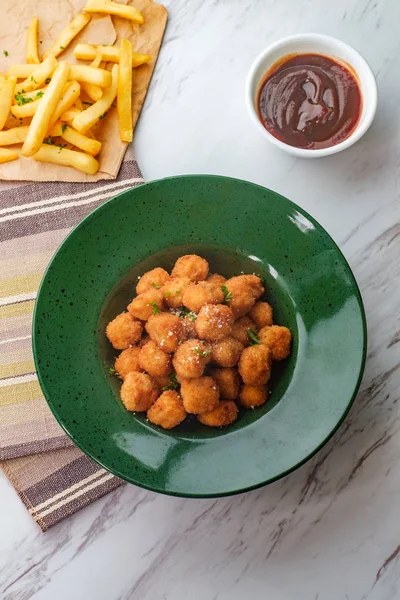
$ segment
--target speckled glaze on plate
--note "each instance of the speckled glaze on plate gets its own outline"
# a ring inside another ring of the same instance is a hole
[[[358,390],[364,367],[366,347],[366,326],[361,296],[348,264],[331,238],[309,215],[285,198],[265,188],[243,181],[223,177],[194,175],[154,181],[119,195],[95,210],[74,229],[54,256],[43,279],[36,303],[33,327],[33,346],[37,371],[44,394],[56,418],[75,443],[87,454],[113,473],[130,482],[159,492],[181,496],[206,497],[227,495],[258,487],[285,475],[306,461],[327,441],[345,417]],[[291,327],[294,339],[292,356],[275,367],[269,402],[261,408],[242,412],[234,425],[224,430],[207,428],[195,422],[167,432],[151,425],[143,416],[126,412],[119,399],[120,380],[108,374],[115,353],[103,335],[106,323],[125,307],[134,294],[134,286],[138,275],[155,266],[170,268],[179,254],[197,252],[210,260],[211,270],[230,276],[241,271],[259,273],[266,279],[266,297],[273,305],[276,322]]]

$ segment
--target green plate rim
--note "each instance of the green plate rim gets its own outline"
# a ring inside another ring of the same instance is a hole
[[[119,193],[97,207],[93,210],[74,227],[58,247],[48,264],[39,286],[34,308],[32,322],[32,347],[36,372],[42,392],[51,411],[58,423],[73,442],[83,453],[106,470],[126,482],[147,490],[168,496],[187,498],[212,498],[227,497],[258,489],[277,481],[293,472],[305,464],[319,452],[333,436],[340,427],[351,409],[359,390],[365,369],[367,354],[368,335],[365,309],[360,289],[352,270],[342,251],[332,237],[320,223],[301,207],[286,197],[264,186],[245,180],[221,175],[205,174],[186,174],[166,177],[148,181]],[[231,491],[205,494],[177,493],[158,489],[156,486],[148,486],[135,481],[133,476],[129,482],[124,475],[116,469],[111,469],[98,458],[92,455],[68,430],[54,408],[41,376],[38,361],[36,344],[37,340],[35,332],[36,318],[41,293],[47,274],[59,252],[79,228],[95,217],[97,213],[105,209],[108,204],[120,197],[133,192],[138,188],[161,183],[166,180],[189,179],[204,178],[234,181],[247,184],[252,187],[265,190],[286,202],[297,211],[305,217],[326,235],[338,253],[347,269],[353,282],[355,294],[359,305],[361,315],[363,336],[362,357],[357,381],[352,395],[340,419],[332,430],[312,452],[290,468],[276,476],[254,485]]]

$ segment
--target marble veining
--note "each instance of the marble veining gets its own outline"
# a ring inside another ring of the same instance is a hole
[[[216,173],[247,179],[277,190],[302,206],[326,227],[350,262],[364,297],[369,329],[368,361],[360,393],[346,421],[328,444],[315,458],[296,472],[266,488],[230,498],[214,500],[187,500],[160,496],[126,485],[42,535],[4,477],[0,477],[0,599],[5,600],[185,600],[241,600],[245,598],[270,598],[274,600],[396,600],[400,598],[400,529],[398,511],[400,496],[400,330],[399,296],[400,278],[400,125],[398,68],[400,4],[397,0],[337,0],[328,3],[317,0],[168,0],[170,19],[162,51],[136,134],[135,150],[146,180],[182,173]],[[352,44],[364,54],[377,76],[380,97],[377,117],[368,135],[348,151],[332,157],[313,161],[297,160],[268,145],[251,124],[244,105],[244,81],[253,58],[269,43],[285,35],[309,31],[328,33]]]

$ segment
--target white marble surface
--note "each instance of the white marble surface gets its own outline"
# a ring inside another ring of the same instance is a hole
[[[263,184],[291,198],[315,216],[335,238],[353,267],[364,297],[369,323],[369,355],[364,382],[353,409],[334,439],[307,465],[285,479],[259,491],[221,500],[186,500],[163,497],[127,485],[42,535],[4,478],[0,479],[0,599],[5,600],[186,600],[240,600],[246,598],[280,600],[395,600],[400,598],[400,332],[399,303],[400,271],[400,109],[399,42],[400,3],[396,0],[169,0],[170,21],[161,54],[134,145],[146,179],[184,173],[213,173],[235,176]],[[253,59],[266,44],[288,34],[310,31],[332,34],[356,46],[370,62],[378,78],[380,104],[376,120],[368,135],[348,152],[330,158],[307,162],[288,157],[266,143],[250,122],[244,108],[244,78]]]

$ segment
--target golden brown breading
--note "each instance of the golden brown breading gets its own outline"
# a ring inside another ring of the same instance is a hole
[[[203,341],[196,339],[190,339],[180,345],[176,351],[172,361],[173,365],[178,377],[183,379],[190,378],[198,378],[202,376],[205,368],[211,359],[211,349],[210,345]]]
[[[106,332],[107,337],[115,349],[119,350],[123,350],[139,341],[143,328],[142,324],[128,313],[126,312],[120,314],[116,317],[107,325]]]
[[[158,388],[154,380],[147,374],[139,372],[131,372],[127,374],[120,391],[121,399],[124,404],[126,409],[130,411],[136,411],[140,412],[147,411],[157,398],[159,394]]]
[[[151,339],[165,352],[170,353],[174,352],[185,338],[185,333],[183,324],[181,320],[178,316],[166,312],[150,316],[145,327]]]
[[[236,277],[231,278],[226,281],[225,285],[229,292],[231,297],[229,301],[229,305],[233,312],[235,320],[249,312],[254,305],[257,299],[265,292],[260,279],[257,275],[241,275]]]
[[[140,366],[139,359],[140,348],[138,346],[134,346],[126,349],[122,351],[120,355],[116,358],[114,367],[119,376],[124,379],[129,372],[142,370]]]
[[[203,280],[207,278],[209,270],[209,266],[207,261],[198,255],[193,254],[191,255],[185,255],[177,259],[171,274],[172,277],[188,277],[190,280],[195,282]]]
[[[244,349],[240,358],[238,366],[239,373],[245,384],[256,385],[263,385],[267,383],[270,378],[272,357],[271,351],[263,344],[257,344],[259,345],[250,346]]]
[[[250,340],[248,335],[247,330],[256,330],[256,326],[254,322],[247,316],[243,316],[238,319],[234,324],[232,328],[231,336],[233,337],[242,343],[245,348],[250,344]]]
[[[193,283],[186,287],[183,294],[183,305],[193,312],[198,313],[203,306],[207,304],[221,304],[224,300],[224,295],[219,285],[218,285],[204,281],[197,283]]]
[[[274,326],[262,328],[259,333],[259,340],[272,351],[272,359],[278,361],[286,359],[290,355],[291,349],[292,334],[287,327],[272,325]]]
[[[140,350],[139,357],[140,367],[153,377],[164,377],[169,375],[172,370],[172,364],[170,355],[162,351],[153,340],[149,340]]]
[[[186,412],[183,405],[182,399],[176,391],[170,390],[163,392],[160,396],[150,408],[147,413],[147,417],[149,421],[166,429],[171,429],[180,424],[186,417]]]
[[[271,306],[267,302],[261,301],[257,301],[253,307],[248,314],[248,315],[255,323],[258,329],[260,329],[266,326],[271,326],[273,323],[273,311]]]
[[[158,289],[162,288],[170,279],[170,275],[163,268],[157,267],[147,272],[140,278],[136,287],[136,292],[138,295],[148,290],[153,288]]]
[[[147,321],[150,316],[163,309],[163,294],[161,289],[151,288],[135,297],[128,306],[128,310],[132,317],[134,317],[143,321]]]
[[[215,368],[210,371],[210,375],[217,383],[218,387],[220,391],[220,397],[224,399],[233,400],[237,399],[239,396],[241,380],[239,374],[235,368]]]
[[[214,427],[223,427],[228,426],[234,422],[237,418],[238,414],[238,409],[234,401],[228,400],[223,400],[216,408],[210,411],[201,414],[197,417],[199,421],[203,424],[207,426]]]
[[[198,414],[210,411],[217,407],[219,402],[219,389],[214,379],[210,377],[202,377],[183,380],[181,386],[181,394],[185,411],[192,414]]]
[[[232,311],[228,306],[221,304],[205,304],[200,310],[195,323],[197,333],[199,338],[211,341],[216,341],[222,338],[230,335],[234,321]]]
[[[267,401],[268,397],[268,390],[266,385],[253,385],[245,384],[241,390],[239,398],[239,402],[243,407],[248,408],[253,408],[258,407],[262,405]]]
[[[238,362],[244,347],[238,340],[230,336],[227,336],[214,343],[212,350],[212,362],[221,367],[234,367]]]

